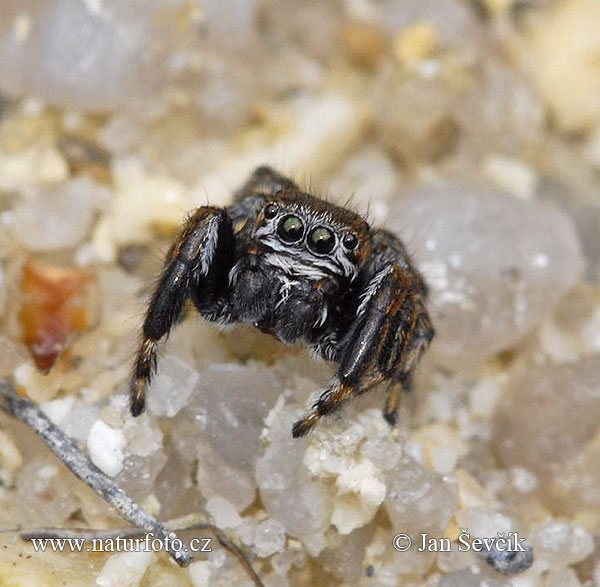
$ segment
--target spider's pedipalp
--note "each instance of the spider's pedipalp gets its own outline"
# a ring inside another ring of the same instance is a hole
[[[187,220],[179,237],[168,253],[163,271],[156,286],[149,305],[143,325],[142,339],[136,358],[131,384],[131,412],[135,417],[143,412],[145,401],[145,392],[156,366],[156,354],[159,341],[166,335],[180,314],[186,300],[191,296],[195,298],[215,295],[226,279],[226,273],[232,264],[234,243],[231,222],[224,210],[212,207],[200,207]]]

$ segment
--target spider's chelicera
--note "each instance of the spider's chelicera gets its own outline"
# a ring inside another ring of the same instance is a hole
[[[413,266],[401,241],[389,231],[372,229],[360,215],[301,191],[293,182],[267,167],[260,167],[237,193],[235,202],[227,208],[200,207],[191,214],[167,256],[164,269],[148,307],[131,385],[133,415],[139,415],[144,409],[145,391],[156,368],[157,345],[166,335],[178,317],[187,299],[191,299],[200,314],[208,320],[224,324],[248,322],[288,344],[301,343],[308,345],[316,355],[338,364],[337,372],[310,411],[293,426],[293,436],[303,436],[325,415],[335,410],[347,399],[365,392],[381,382],[389,382],[384,410],[386,421],[395,423],[400,389],[409,390],[411,373],[433,336],[433,330],[425,307],[426,287],[422,278]]]

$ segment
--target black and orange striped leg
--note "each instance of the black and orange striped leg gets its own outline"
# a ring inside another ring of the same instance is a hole
[[[402,377],[393,379],[386,391],[386,398],[383,409],[383,414],[384,418],[391,426],[395,426],[397,423],[397,414],[400,404],[402,392],[407,393],[411,391],[412,387],[412,372],[409,372]]]
[[[215,207],[203,207],[196,210],[186,222],[178,239],[167,255],[165,266],[154,291],[148,308],[143,326],[141,342],[137,354],[130,386],[132,416],[138,416],[144,410],[146,390],[156,368],[158,343],[166,336],[180,314],[187,299],[191,296],[198,297],[198,292],[204,292],[206,296],[214,295],[226,280],[224,277],[232,266],[234,245],[231,223],[225,211]]]
[[[410,375],[420,356],[433,336],[433,331],[427,315],[422,309],[421,293],[413,291],[410,275],[398,265],[391,265],[372,278],[372,286],[367,287],[370,296],[359,310],[356,321],[347,332],[341,344],[343,349],[338,371],[333,383],[322,395],[307,415],[295,424],[292,431],[294,437],[303,436],[325,415],[335,410],[349,398],[363,393],[384,381],[391,381],[384,409],[384,417],[392,425],[396,423],[401,387],[410,385]]]
[[[401,386],[399,383],[391,383],[386,392],[386,398],[383,410],[383,414],[384,418],[391,426],[395,426],[397,422],[397,414],[400,402]]]
[[[308,414],[293,425],[292,434],[294,438],[302,437],[325,415],[333,411],[342,404],[345,400],[358,394],[355,388],[351,385],[336,381],[331,384],[329,388],[322,393],[318,401],[312,407]]]

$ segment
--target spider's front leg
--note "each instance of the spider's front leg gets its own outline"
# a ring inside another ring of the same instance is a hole
[[[180,314],[187,299],[192,296],[194,300],[216,298],[226,285],[228,272],[232,268],[235,245],[231,222],[225,210],[209,206],[199,208],[190,216],[178,238],[167,255],[162,273],[151,298],[143,325],[141,343],[137,354],[130,386],[132,415],[137,416],[144,410],[146,389],[156,368],[158,343],[168,332]]]
[[[433,336],[434,332],[423,302],[424,290],[416,283],[411,273],[397,264],[386,267],[374,275],[366,287],[354,322],[339,345],[342,350],[338,370],[328,389],[323,392],[308,414],[293,425],[293,437],[302,437],[325,415],[337,409],[347,399],[363,393],[383,381],[391,381],[383,416],[389,423],[394,424],[398,400],[398,387],[409,380],[412,371]]]

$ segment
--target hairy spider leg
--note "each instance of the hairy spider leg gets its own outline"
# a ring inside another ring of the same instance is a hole
[[[167,255],[164,268],[152,295],[143,326],[141,342],[137,354],[130,386],[132,415],[137,416],[144,410],[146,389],[156,368],[158,343],[166,336],[181,312],[186,300],[191,296],[200,297],[215,295],[226,282],[228,273],[233,264],[234,250],[234,239],[231,222],[225,210],[209,206],[199,208],[188,218],[177,240]]]
[[[423,306],[421,288],[414,288],[411,274],[396,263],[383,269],[374,276],[367,286],[368,297],[364,299],[357,312],[357,319],[342,340],[343,349],[338,370],[328,389],[324,391],[307,415],[294,424],[292,432],[294,437],[303,436],[325,415],[339,408],[347,399],[361,394],[385,380],[392,379],[392,384],[383,412],[388,422],[395,423],[398,400],[396,387],[408,379],[420,356],[433,337],[433,330]]]

